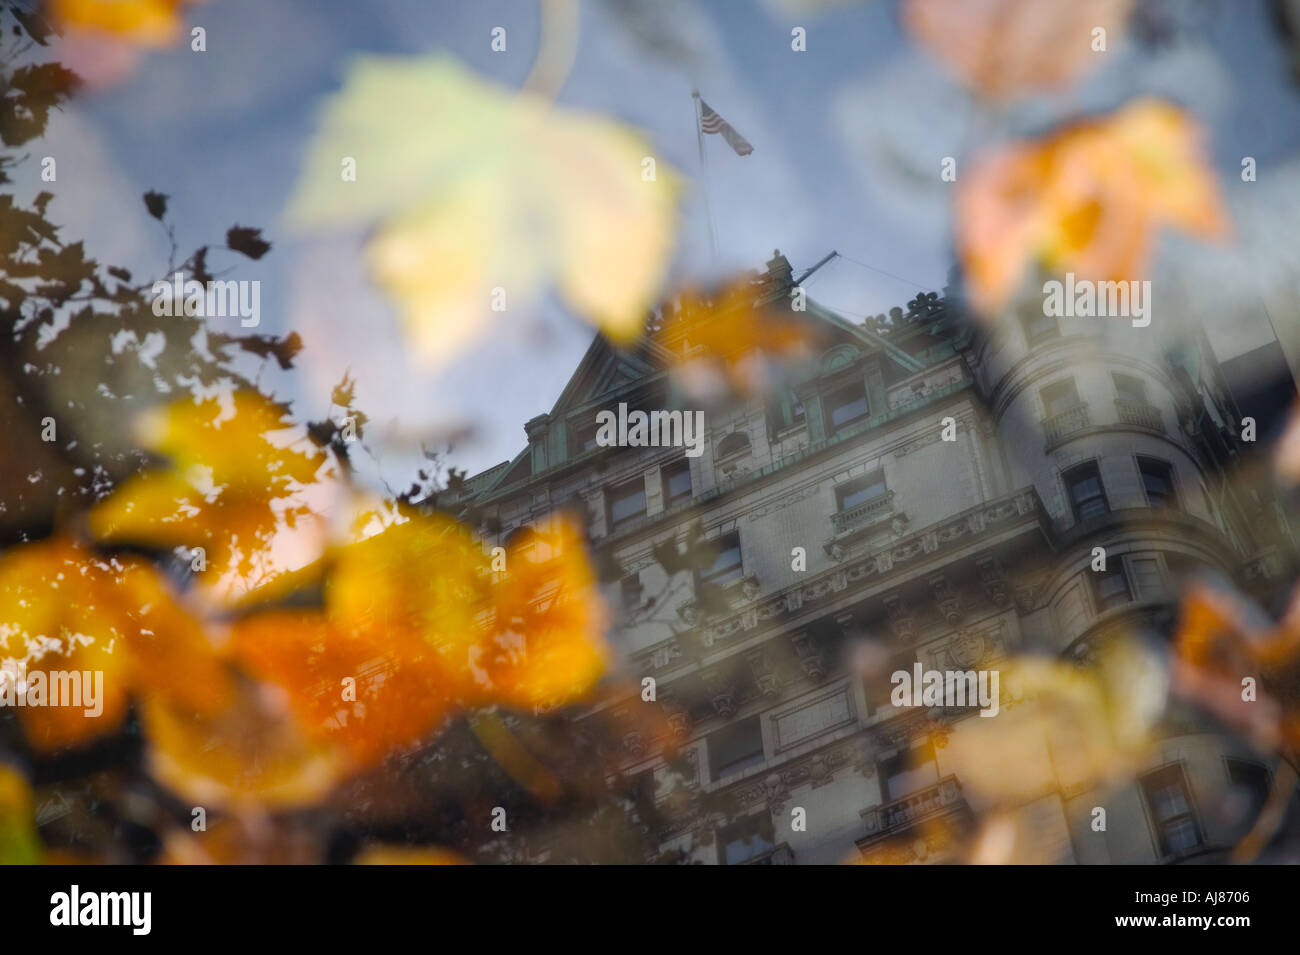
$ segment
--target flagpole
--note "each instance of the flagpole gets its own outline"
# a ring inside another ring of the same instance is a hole
[[[701,174],[702,188],[710,246],[714,266],[716,267],[718,254],[717,246],[708,191],[708,176],[703,137],[701,99],[697,89],[693,89],[692,94],[694,105],[695,119]]]

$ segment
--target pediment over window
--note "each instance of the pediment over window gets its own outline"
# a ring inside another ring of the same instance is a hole
[[[819,371],[823,376],[850,365],[860,357],[861,353],[857,347],[851,344],[844,343],[834,346],[823,353],[819,363]]]

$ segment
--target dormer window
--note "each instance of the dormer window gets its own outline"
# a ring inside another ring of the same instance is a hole
[[[570,420],[570,452],[575,456],[598,447],[596,438],[598,427],[594,419],[594,412],[590,419],[578,418]]]
[[[749,452],[751,445],[749,436],[744,432],[735,432],[724,437],[717,447],[715,458],[721,460],[737,457]]]
[[[864,384],[860,382],[855,382],[838,389],[826,396],[825,402],[830,426],[829,431],[833,433],[865,418],[870,412]]]

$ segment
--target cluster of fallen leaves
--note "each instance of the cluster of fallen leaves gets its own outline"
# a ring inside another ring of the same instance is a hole
[[[388,505],[368,508],[346,533],[327,537],[315,559],[262,575],[252,587],[210,586],[204,578],[244,581],[248,570],[276,565],[279,536],[302,515],[313,487],[327,471],[325,455],[293,430],[283,408],[256,394],[238,393],[227,398],[179,403],[145,430],[166,462],[124,484],[78,524],[49,539],[12,548],[0,557],[0,660],[11,674],[75,670],[103,672],[104,706],[97,717],[75,707],[35,706],[17,709],[29,744],[36,752],[59,753],[119,729],[134,706],[148,742],[150,771],[168,788],[199,806],[260,811],[313,804],[346,778],[428,743],[453,713],[500,706],[527,710],[562,705],[588,694],[606,669],[605,612],[578,528],[559,518],[524,551],[507,551],[503,563],[491,561],[468,527],[445,515]],[[186,588],[139,552],[189,555],[194,547],[206,548],[211,560]]]

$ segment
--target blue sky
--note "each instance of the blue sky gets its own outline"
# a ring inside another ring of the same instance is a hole
[[[1187,5],[1192,30],[1158,52],[1119,42],[1078,89],[995,114],[980,106],[899,29],[896,3],[880,0],[824,6],[787,1],[587,3],[583,5],[578,55],[560,102],[621,118],[645,130],[662,156],[693,180],[684,204],[673,277],[704,277],[734,268],[758,268],[779,247],[799,270],[836,248],[847,257],[824,268],[809,285],[812,296],[852,317],[884,312],[925,288],[941,287],[951,263],[949,193],[937,174],[942,156],[966,159],[988,140],[1038,130],[1078,113],[1110,108],[1144,92],[1170,96],[1191,107],[1211,130],[1215,164],[1241,228],[1242,248],[1269,251],[1295,236],[1273,195],[1299,195],[1300,100],[1262,0]],[[207,33],[207,53],[192,53],[186,45],[147,56],[130,80],[84,97],[51,124],[48,147],[60,160],[60,187],[52,215],[73,235],[85,235],[92,253],[147,274],[163,270],[168,245],[138,200],[147,188],[169,193],[182,249],[217,240],[232,223],[261,226],[276,248],[263,262],[240,266],[239,277],[262,280],[263,331],[298,330],[307,341],[298,372],[265,379],[306,414],[318,414],[345,368],[357,376],[359,402],[376,421],[384,476],[401,483],[411,448],[468,427],[473,437],[459,442],[451,461],[474,472],[513,455],[524,444],[523,421],[550,408],[590,340],[591,330],[550,305],[436,375],[412,363],[390,306],[369,284],[358,254],[364,235],[294,236],[282,220],[322,98],[337,90],[350,55],[450,53],[485,75],[516,87],[527,74],[537,45],[538,11],[532,0],[456,2],[421,0],[211,0],[188,13]],[[694,87],[755,146],[752,156],[737,158],[717,136],[706,142],[707,176],[699,165],[691,92]],[[1267,323],[1248,309],[1210,334],[1224,356],[1267,340]],[[680,52],[668,56],[632,34],[616,9],[653,10],[661,43]],[[1252,195],[1233,193],[1242,155],[1258,159],[1261,181]],[[720,252],[715,260],[709,248],[701,191],[707,187]],[[488,43],[493,26],[507,27],[508,51],[493,54]],[[807,28],[807,52],[790,50],[790,29]],[[1234,284],[1220,278],[1207,293],[1229,294]]]

